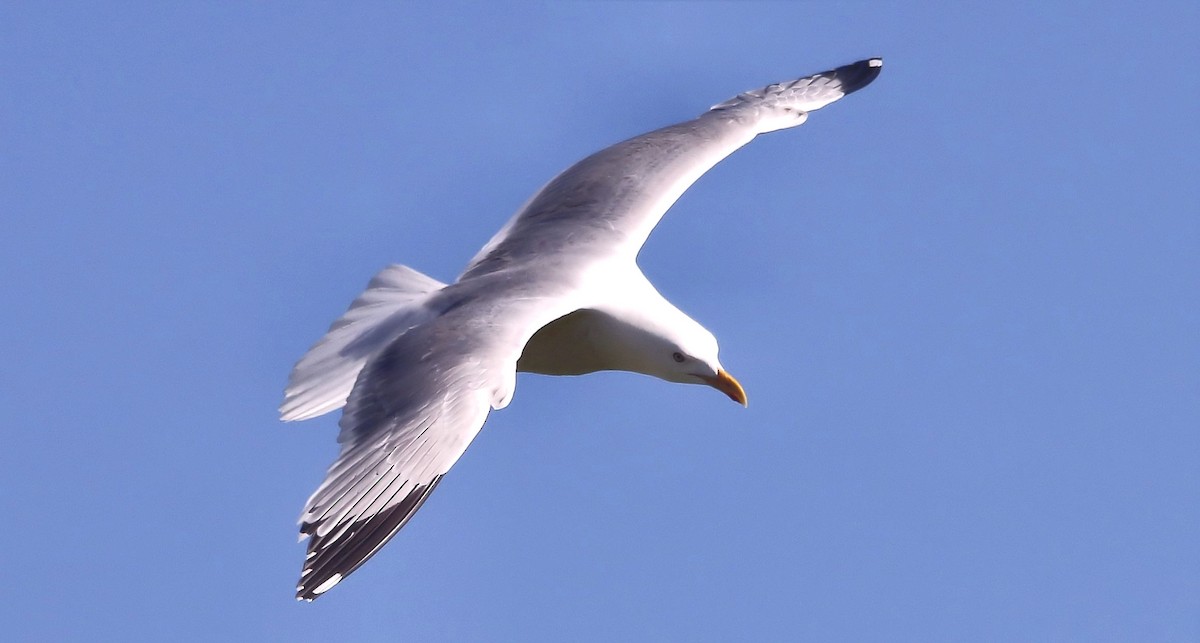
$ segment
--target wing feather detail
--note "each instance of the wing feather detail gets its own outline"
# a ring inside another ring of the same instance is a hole
[[[802,124],[809,113],[869,84],[882,68],[882,58],[872,58],[786,83],[776,84],[735,96],[698,117],[628,139],[588,156],[558,175],[537,192],[478,253],[459,279],[469,278],[556,256],[565,267],[617,254],[635,258],[646,239],[668,209],[703,174],[759,134]]]
[[[571,298],[505,297],[491,290],[495,298],[462,302],[434,320],[408,330],[367,361],[351,391],[340,424],[341,451],[322,484],[309,499],[300,518],[300,538],[308,537],[308,550],[297,591],[297,599],[312,600],[351,574],[408,522],[481,429],[492,407],[501,407],[511,396],[517,360],[526,341],[538,328],[568,311],[557,310]]]

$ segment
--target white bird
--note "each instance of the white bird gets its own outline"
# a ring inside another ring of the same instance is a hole
[[[568,168],[536,193],[474,257],[456,283],[446,285],[402,265],[387,266],[292,370],[280,410],[283,421],[308,419],[345,406],[340,423],[340,453],[300,517],[301,539],[310,538],[296,597],[309,601],[329,590],[377,552],[415,513],[479,431],[491,409],[504,409],[513,396],[517,371],[561,376],[613,370],[642,373],[673,382],[710,385],[745,406],[747,398],[740,384],[721,367],[715,336],[662,297],[637,267],[636,258],[646,238],[668,208],[709,168],[762,133],[804,124],[809,113],[869,84],[881,72],[882,58],[871,58],[815,75],[737,95],[696,118],[629,139],[598,152]]]

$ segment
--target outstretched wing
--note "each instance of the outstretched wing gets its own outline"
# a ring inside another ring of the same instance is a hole
[[[461,279],[494,272],[555,253],[567,264],[583,263],[599,257],[626,254],[632,260],[668,208],[706,171],[759,134],[804,123],[807,114],[869,84],[881,71],[882,59],[872,58],[808,77],[740,94],[694,119],[632,138],[600,151],[571,166],[547,184],[492,238],[469,264]]]
[[[351,392],[340,423],[341,451],[320,487],[310,498],[300,519],[300,537],[309,536],[308,550],[296,597],[310,600],[330,589],[378,551],[412,516],[480,430],[491,408],[504,408],[513,395],[516,362],[530,336],[543,325],[569,311],[571,297],[467,297],[452,310],[431,321],[408,330],[366,363]],[[466,284],[448,287],[449,297],[461,297]],[[494,284],[477,284],[483,293]]]

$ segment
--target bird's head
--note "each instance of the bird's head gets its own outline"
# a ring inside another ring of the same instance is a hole
[[[743,406],[747,406],[747,397],[740,383],[722,367],[718,358],[718,343],[712,333],[683,313],[675,309],[675,314],[657,317],[652,341],[642,349],[647,352],[649,367],[646,373],[667,381],[692,384],[705,384],[718,390]]]

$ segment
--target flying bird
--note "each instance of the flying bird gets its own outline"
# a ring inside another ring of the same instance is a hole
[[[871,58],[815,75],[742,93],[693,119],[619,142],[576,163],[543,186],[471,260],[457,281],[447,285],[400,264],[384,268],[321,339],[294,365],[280,410],[282,421],[304,420],[344,407],[339,426],[340,453],[300,515],[300,538],[309,538],[296,598],[310,601],[329,590],[372,556],[409,521],[480,430],[491,409],[504,409],[513,397],[517,371],[556,375],[576,375],[605,370],[632,371],[672,382],[709,385],[744,406],[748,400],[742,386],[719,364],[717,340],[711,333],[660,295],[636,265],[637,254],[662,215],[705,171],[761,133],[802,125],[812,112],[866,86],[881,73],[882,58]]]

